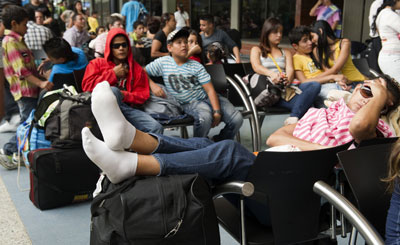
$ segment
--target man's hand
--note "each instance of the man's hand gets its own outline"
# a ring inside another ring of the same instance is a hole
[[[166,98],[166,95],[164,91],[160,86],[153,82],[151,84],[150,82],[150,87],[151,91],[155,96],[159,97]]]
[[[52,82],[46,81],[44,81],[40,83],[39,86],[41,89],[45,89],[49,91],[52,90],[52,89],[54,85]]]
[[[214,112],[213,117],[212,127],[216,127],[217,126],[220,124],[221,120],[222,117],[220,113],[215,113]]]
[[[378,98],[379,98],[383,99],[381,100],[386,102],[388,98],[388,93],[385,80],[381,79],[378,80],[366,80],[364,83],[364,85],[370,87],[373,97]]]
[[[120,79],[121,78],[125,78],[127,73],[128,73],[128,67],[127,69],[123,63],[122,63],[118,65],[113,68],[114,71],[116,76]]]

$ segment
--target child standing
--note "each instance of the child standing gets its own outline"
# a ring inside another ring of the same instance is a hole
[[[10,85],[10,89],[15,101],[17,102],[20,112],[21,122],[25,121],[32,110],[36,107],[38,94],[40,89],[44,89],[51,90],[53,86],[52,82],[39,80],[37,71],[31,51],[27,47],[23,39],[24,34],[26,33],[27,29],[28,14],[24,8],[17,6],[7,6],[3,11],[3,23],[6,29],[4,38],[2,42],[2,46],[4,50],[3,62],[4,64],[4,73]],[[7,169],[14,169],[18,166],[12,162],[12,155],[17,152],[16,136],[14,136],[4,146],[0,151],[0,164]]]

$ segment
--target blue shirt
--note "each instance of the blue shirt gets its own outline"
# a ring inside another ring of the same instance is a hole
[[[78,56],[77,60],[70,61],[66,63],[60,64],[55,64],[52,69],[49,79],[49,81],[53,82],[54,75],[57,74],[66,74],[73,73],[74,70],[79,70],[83,69],[87,66],[88,62],[86,57],[84,53],[81,49],[74,47],[72,47],[72,51],[77,54],[78,54]]]
[[[134,22],[138,19],[140,13],[142,13],[147,14],[148,12],[142,3],[135,1],[131,1],[125,3],[122,8],[121,13],[126,19],[126,32],[128,33],[133,32],[133,26]]]
[[[210,75],[206,71],[203,65],[196,61],[190,59],[184,64],[179,67],[171,56],[165,56],[160,58],[159,58],[147,65],[145,69],[149,76],[162,76],[166,88],[176,99],[181,104],[185,104],[197,100],[202,100],[208,97],[202,86],[210,82]]]

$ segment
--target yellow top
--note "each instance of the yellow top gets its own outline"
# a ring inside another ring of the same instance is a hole
[[[88,17],[88,24],[90,28],[89,32],[96,32],[97,27],[99,26],[98,21],[96,18],[92,17]]]
[[[341,73],[342,74],[350,81],[354,82],[355,81],[363,81],[365,80],[364,76],[360,73],[353,63],[352,60],[351,55],[349,55],[347,60],[342,68]],[[335,45],[335,49],[334,54],[335,60],[338,58],[341,50],[340,47],[340,40],[338,40]],[[332,67],[335,63],[335,61],[331,59],[329,59],[329,65]]]
[[[321,70],[316,67],[312,59],[308,56],[296,54],[293,57],[294,70],[303,71],[304,74],[307,79],[309,78],[313,78],[321,74],[322,72]]]

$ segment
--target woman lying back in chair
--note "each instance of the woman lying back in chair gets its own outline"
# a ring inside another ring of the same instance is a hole
[[[158,176],[164,175],[198,173],[216,184],[232,180],[245,180],[249,169],[253,163],[255,156],[238,143],[231,140],[226,140],[215,143],[205,138],[196,138],[184,139],[155,134],[148,134],[138,130],[128,122],[122,114],[108,82],[101,82],[94,88],[92,95],[92,110],[104,138],[104,142],[93,136],[87,127],[82,130],[83,148],[90,159],[105,173],[112,183],[117,183],[136,175]],[[346,106],[343,100],[336,102],[328,109],[312,109],[295,125],[288,125],[275,132],[267,142],[272,146],[291,144],[303,150],[312,150],[325,148],[349,142],[354,138],[357,142],[381,135],[388,137],[392,136],[391,130],[379,117],[381,113],[390,110],[398,105],[400,96],[400,90],[388,76],[371,81],[366,81],[364,87],[359,86],[355,89],[351,98]]]

